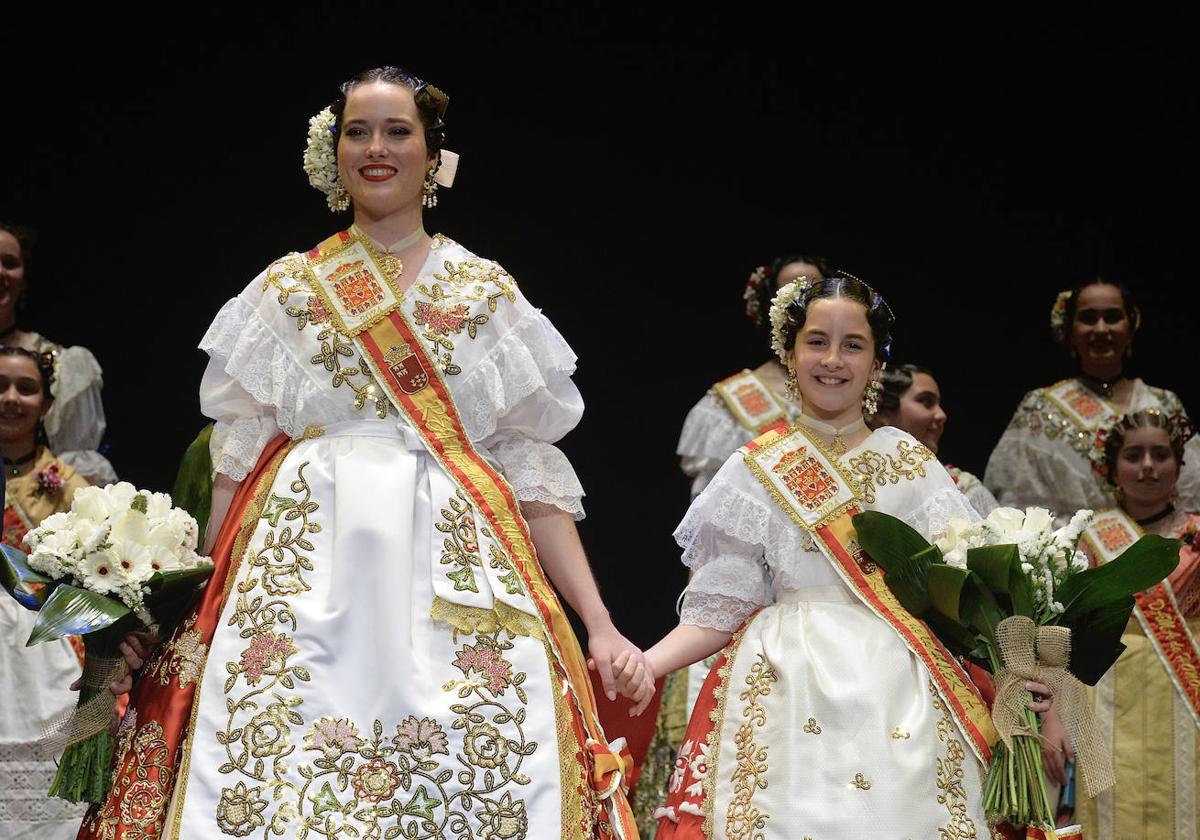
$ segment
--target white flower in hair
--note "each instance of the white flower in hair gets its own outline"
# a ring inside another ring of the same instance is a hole
[[[772,331],[771,346],[782,363],[786,366],[788,362],[788,354],[784,344],[783,328],[787,321],[787,309],[810,288],[810,280],[806,277],[801,276],[791,283],[778,290],[772,302],[769,315]]]
[[[338,175],[336,150],[333,131],[336,124],[336,119],[330,108],[326,107],[310,119],[306,148],[303,156],[304,169],[308,176],[310,185],[325,194],[330,210],[335,211],[345,210],[349,205],[349,198],[341,184]]]

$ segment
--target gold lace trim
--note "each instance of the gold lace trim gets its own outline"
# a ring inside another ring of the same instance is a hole
[[[932,695],[934,707],[941,715],[937,723],[938,738],[946,747],[945,755],[936,759],[936,784],[939,792],[936,800],[948,810],[949,824],[939,828],[939,840],[978,840],[977,828],[968,813],[966,788],[963,783],[965,775],[963,767],[966,752],[961,741],[957,736],[957,728],[947,706],[938,694],[936,687],[931,680],[927,686]]]
[[[500,601],[495,601],[492,608],[473,607],[449,602],[436,595],[430,611],[431,619],[449,624],[453,629],[455,642],[459,634],[468,635],[494,633],[500,629],[515,635],[544,639],[540,623],[536,617],[516,609]]]

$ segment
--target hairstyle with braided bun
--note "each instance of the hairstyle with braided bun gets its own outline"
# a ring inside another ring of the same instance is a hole
[[[1117,481],[1115,465],[1120,451],[1124,445],[1127,432],[1142,428],[1160,428],[1167,432],[1171,448],[1179,467],[1184,464],[1184,446],[1195,433],[1195,427],[1187,417],[1181,414],[1169,415],[1153,409],[1147,409],[1134,412],[1123,416],[1111,426],[1103,437],[1104,465],[1108,467],[1103,473],[1110,485],[1117,487]]]
[[[359,85],[382,82],[398,85],[411,90],[425,133],[426,144],[430,155],[438,154],[445,143],[445,127],[444,118],[449,99],[445,93],[402,68],[394,66],[384,66],[365,70],[339,86],[339,97],[329,106],[336,120],[333,129],[335,145],[340,134],[343,115],[349,95]]]
[[[1130,325],[1130,334],[1136,333],[1141,323],[1141,313],[1131,290],[1127,285],[1119,280],[1105,276],[1098,275],[1093,278],[1060,293],[1051,312],[1050,322],[1052,336],[1057,344],[1067,349],[1071,347],[1072,330],[1079,297],[1083,290],[1092,286],[1105,285],[1115,287],[1121,295],[1124,310]]]
[[[881,390],[878,402],[878,413],[899,411],[901,397],[913,386],[915,374],[924,374],[933,377],[933,373],[929,369],[910,363],[887,368],[882,373],[880,378]]]
[[[822,278],[833,273],[825,259],[796,253],[790,253],[776,258],[769,263],[758,267],[754,270],[747,281],[743,295],[746,316],[757,326],[770,332],[770,323],[768,315],[772,301],[777,291],[778,278],[785,267],[794,263],[801,263],[814,266]]]

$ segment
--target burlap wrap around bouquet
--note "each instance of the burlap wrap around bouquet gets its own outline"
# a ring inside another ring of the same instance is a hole
[[[1085,793],[1092,797],[1113,784],[1112,760],[1093,719],[1083,684],[1094,685],[1125,649],[1120,639],[1134,606],[1134,595],[1166,578],[1178,562],[1179,542],[1147,534],[1113,561],[1092,569],[1078,547],[1079,538],[1091,517],[1091,511],[1079,511],[1064,528],[1053,530],[1051,515],[1043,509],[998,508],[984,522],[950,521],[947,533],[933,545],[901,520],[872,510],[853,517],[862,549],[884,570],[887,585],[906,610],[924,621],[950,651],[983,667],[993,675],[997,692],[991,715],[1000,739],[993,749],[984,790],[984,808],[990,823],[1052,830],[1054,818],[1045,787],[1038,718],[1029,708],[1032,696],[1024,684],[1031,680],[1047,685],[1073,743]]]

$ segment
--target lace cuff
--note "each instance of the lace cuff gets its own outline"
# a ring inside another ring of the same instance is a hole
[[[723,534],[749,546],[756,546],[759,554],[766,553],[772,556],[794,556],[803,551],[807,542],[802,533],[781,515],[776,517],[771,500],[753,494],[731,481],[727,470],[745,470],[740,457],[731,457],[724,468],[714,477],[705,490],[693,503],[674,533],[675,540],[684,550],[682,559],[685,565],[695,568],[710,560],[713,543],[712,538],[700,539],[705,532]]]
[[[932,542],[945,534],[951,519],[964,519],[970,522],[978,522],[981,517],[969,503],[963,493],[959,491],[955,485],[950,484],[927,496],[919,507],[903,517],[903,521],[912,527],[928,540]]]
[[[680,615],[680,623],[710,628],[726,632],[734,632],[759,605],[726,596],[688,591],[685,595]]]
[[[584,491],[568,459],[556,446],[545,442],[528,438],[507,438],[492,444],[489,452],[498,464],[520,501],[533,501],[552,505],[570,514],[578,521],[584,517],[582,502]]]
[[[268,415],[253,417],[242,417],[232,421],[219,420],[215,423],[210,440],[210,447],[214,474],[221,473],[238,482],[242,481],[253,468],[265,447],[279,432],[273,418]]]

